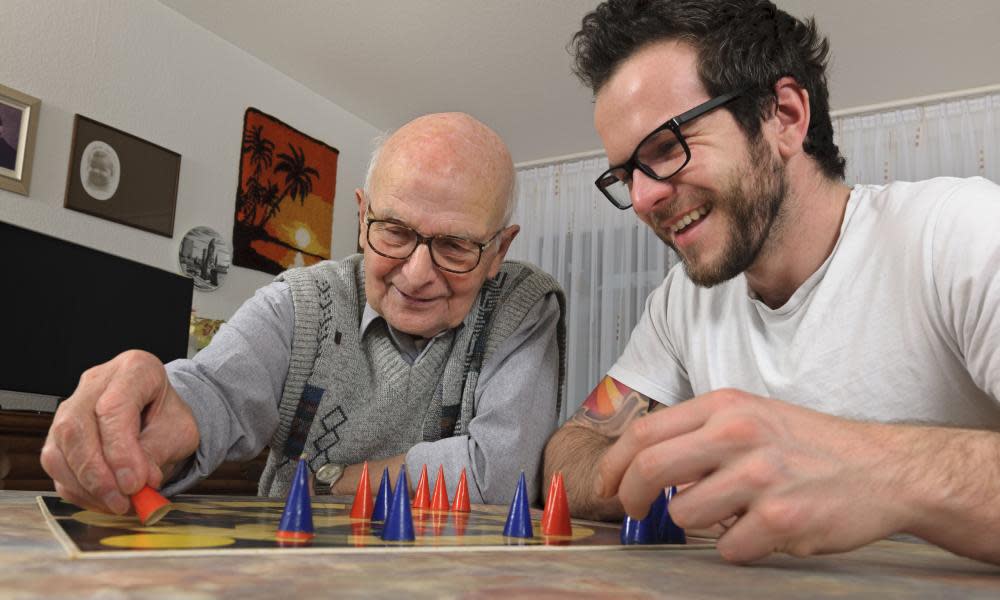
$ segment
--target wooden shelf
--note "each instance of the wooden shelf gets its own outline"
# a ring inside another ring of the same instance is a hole
[[[38,458],[54,415],[29,411],[0,411],[0,490],[54,491],[54,485],[42,468]],[[185,493],[197,494],[257,495],[257,483],[267,458],[266,448],[257,458],[247,462],[225,462],[210,476]]]

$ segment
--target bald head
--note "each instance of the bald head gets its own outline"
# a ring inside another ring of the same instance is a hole
[[[491,221],[499,225],[508,225],[514,206],[514,173],[512,160],[506,145],[496,133],[480,121],[465,113],[438,113],[419,117],[401,127],[385,139],[373,153],[365,180],[365,191],[368,196],[378,196],[380,185],[402,173],[418,174],[422,177],[447,179],[472,189],[484,189],[488,197],[474,200],[492,203]]]

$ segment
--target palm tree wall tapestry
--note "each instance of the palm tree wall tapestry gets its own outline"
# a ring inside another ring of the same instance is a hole
[[[338,150],[298,131],[279,120],[253,108],[248,108],[245,114],[233,235],[233,264],[274,274],[280,273],[289,267],[310,265],[330,257]]]

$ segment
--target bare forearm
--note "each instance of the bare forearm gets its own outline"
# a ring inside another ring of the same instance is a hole
[[[988,431],[958,430],[942,428],[906,427],[898,432],[901,440],[908,445],[910,457],[915,458],[901,474],[901,486],[907,490],[914,515],[906,531],[960,555],[1000,565],[1000,505],[995,501],[1000,495],[1000,434]]]
[[[548,487],[555,472],[562,472],[571,514],[575,517],[596,520],[614,520],[623,518],[624,510],[617,497],[606,499],[598,497],[594,492],[598,461],[614,440],[589,428],[567,424],[555,433],[546,446],[544,456],[544,484],[546,488],[543,495],[547,497]]]

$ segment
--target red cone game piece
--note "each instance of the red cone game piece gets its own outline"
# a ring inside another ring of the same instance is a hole
[[[470,512],[470,504],[468,492],[468,487],[465,468],[463,468],[460,477],[451,510],[454,512],[461,512],[466,513]]]
[[[430,506],[431,510],[440,511],[447,511],[450,509],[445,478],[442,464],[439,468],[437,476],[434,493]]]
[[[147,485],[135,494],[131,496],[131,501],[134,509],[140,521],[143,525],[150,526],[156,523],[172,509],[171,503],[157,491]]]
[[[356,519],[370,519],[373,513],[374,503],[371,493],[369,478],[368,464],[366,460],[364,464],[363,469],[355,495],[351,510],[350,517]]]
[[[430,493],[428,481],[426,464],[424,464],[416,487],[415,496],[412,505],[413,508],[418,509],[428,509],[430,506]]]
[[[561,536],[572,536],[572,529],[562,473],[558,472],[553,475],[542,519],[542,535]]]

